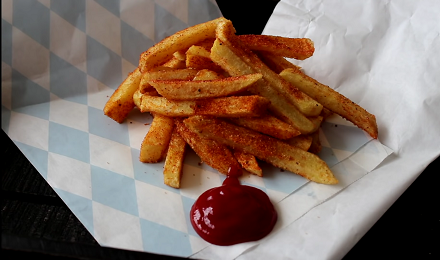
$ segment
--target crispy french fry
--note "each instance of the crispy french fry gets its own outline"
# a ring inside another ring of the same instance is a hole
[[[193,45],[186,51],[186,55],[195,55],[204,57],[209,58],[210,58],[210,51],[209,51],[205,48],[201,46]]]
[[[322,147],[319,135],[319,131],[316,131],[310,134],[311,138],[312,136],[312,141],[308,151],[311,153],[316,154],[318,154],[322,149]]]
[[[317,116],[315,117],[309,117],[308,119],[314,124],[314,128],[312,132],[313,132],[317,131],[320,127],[323,120],[323,116]]]
[[[251,74],[235,77],[231,77],[213,80],[200,80],[196,81],[178,80],[150,80],[149,83],[157,90],[159,94],[171,100],[193,100],[210,98],[223,97],[236,94],[246,89],[263,76],[257,73],[255,74]]]
[[[144,95],[138,92],[136,92],[133,96],[136,106],[139,108],[141,112],[150,112],[172,117],[186,117],[194,115],[209,115],[221,117],[249,117],[259,116],[263,114],[269,104],[268,100],[259,96],[236,96],[219,98],[193,101],[172,101],[163,97]]]
[[[160,67],[156,67],[150,71],[143,73],[139,86],[141,93],[145,92],[150,91],[155,88],[147,81],[154,80],[174,80],[178,79],[185,80],[191,80],[196,75],[198,71],[193,69],[187,69],[183,68],[181,69],[162,66],[158,66]]]
[[[294,126],[301,131],[302,134],[312,133],[315,125],[305,116],[279,92],[275,89],[268,86],[267,82],[263,78],[254,84],[249,90],[250,92],[264,97],[270,100],[269,108],[272,112],[285,121]],[[211,50],[211,58],[232,76],[236,76],[255,73],[255,71],[243,61],[223,43],[217,39],[214,44]]]
[[[289,139],[302,133],[299,130],[273,116],[266,115],[261,117],[233,118],[228,119],[235,124],[249,128],[258,132],[263,133],[276,138],[281,139]]]
[[[312,135],[299,135],[287,140],[285,140],[285,142],[291,145],[299,148],[305,151],[308,151],[312,143],[313,138]]]
[[[224,145],[215,141],[201,136],[195,132],[191,131],[180,119],[176,119],[176,128],[179,135],[183,138],[202,160],[204,162],[208,165],[217,170],[221,173],[227,175],[229,167],[237,167],[237,170],[241,168],[240,164],[237,161],[230,150]]]
[[[328,167],[326,163],[317,156],[311,153],[304,151],[299,148],[289,145],[279,140],[242,127],[236,126],[216,118],[200,116],[193,116],[184,120],[185,125],[191,130],[198,133],[203,136],[217,141],[234,149],[246,152],[252,154],[260,159],[268,162],[275,166],[292,172],[302,176],[314,182],[326,184],[335,184],[339,182]]]
[[[224,76],[214,71],[206,69],[203,69],[199,71],[198,72],[194,78],[193,79],[194,81],[199,80],[212,80],[224,78]]]
[[[180,188],[183,165],[184,159],[185,154],[186,144],[185,140],[179,135],[176,128],[174,128],[171,137],[166,155],[163,173],[164,177],[164,184],[174,188]]]
[[[376,139],[378,136],[378,131],[375,116],[366,111],[366,110],[349,99],[327,86],[320,83],[314,79],[306,75],[297,69],[289,68],[280,73],[280,75],[292,84],[296,86],[319,102],[325,107],[350,121],[368,133],[372,137]]]
[[[306,59],[312,56],[315,50],[313,41],[307,38],[289,38],[277,36],[261,35],[239,35],[238,38],[247,46],[252,50],[264,51],[268,52],[272,55],[297,59],[302,60]]]
[[[234,150],[233,154],[242,167],[247,171],[260,177],[262,177],[263,173],[261,167],[259,166],[257,161],[254,155],[240,151],[236,150]]]
[[[174,122],[173,118],[168,117],[157,114],[155,114],[152,123],[148,132],[145,137],[141,145],[140,152],[139,161],[146,163],[155,163],[161,161],[164,157],[167,150],[174,126]]]
[[[105,115],[106,115],[121,124],[127,116],[129,112],[133,109],[135,105],[132,98],[134,93],[138,88],[142,75],[138,68],[131,72],[128,76],[115,91],[107,102],[103,110]]]
[[[292,63],[284,58],[285,57],[273,55],[267,52],[261,51],[256,52],[256,53],[261,60],[272,70],[276,73],[278,73],[278,74],[285,69],[290,68],[296,68],[300,69],[300,67]]]
[[[214,20],[210,21],[187,28],[172,35],[164,39],[160,42],[153,46],[143,53],[141,55],[139,63],[139,67],[142,73],[152,69],[153,68],[160,65],[170,59],[176,51],[186,49],[193,45],[206,39],[215,37],[215,31],[217,26],[219,22],[226,19],[222,17]]]
[[[215,42],[215,37],[211,38],[208,38],[199,42],[193,45],[204,47],[202,48],[204,48],[209,52],[212,47],[214,40]]]
[[[322,105],[317,102],[294,86],[285,80],[278,74],[273,71],[269,68],[259,59],[257,55],[248,49],[238,38],[235,34],[235,30],[230,20],[222,20],[219,24],[216,30],[216,36],[222,43],[227,45],[231,50],[233,52],[249,66],[253,68],[257,72],[262,74],[264,79],[268,82],[271,87],[274,88],[282,94],[306,116],[315,116],[319,115],[322,109]]]

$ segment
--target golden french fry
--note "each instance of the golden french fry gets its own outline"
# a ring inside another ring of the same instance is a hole
[[[246,127],[255,131],[266,134],[273,137],[280,139],[289,139],[302,133],[299,130],[273,116],[266,115],[259,117],[252,117],[232,118],[228,119],[235,124]]]
[[[132,98],[134,93],[138,88],[142,75],[138,68],[131,72],[128,76],[121,84],[112,95],[107,102],[103,110],[105,115],[106,115],[119,123],[122,123],[129,113],[134,107],[135,105]]]
[[[233,153],[235,157],[242,167],[247,171],[260,177],[262,178],[263,174],[261,167],[259,166],[257,161],[254,155],[240,151],[234,149]]]
[[[182,172],[184,159],[185,154],[186,144],[185,140],[179,135],[176,128],[174,128],[171,137],[166,155],[163,173],[164,179],[164,184],[174,188],[180,188]]]
[[[210,51],[201,46],[193,45],[186,51],[186,55],[195,55],[204,57],[209,58],[210,58]]]
[[[309,117],[308,119],[314,124],[314,128],[312,132],[316,132],[320,127],[323,120],[323,116],[318,116],[314,117]]]
[[[134,102],[141,112],[150,112],[172,117],[186,117],[194,115],[208,115],[222,117],[250,117],[259,116],[263,114],[269,104],[268,100],[259,96],[236,96],[210,99],[191,101],[182,100],[180,101],[172,101],[163,97],[144,95],[137,91],[133,96]]]
[[[252,154],[260,159],[268,162],[275,166],[292,172],[302,176],[314,182],[326,184],[336,184],[338,181],[333,174],[324,161],[314,154],[302,150],[298,148],[285,143],[279,140],[242,127],[231,124],[216,118],[200,116],[193,116],[184,120],[185,125],[191,130],[198,133],[202,136],[206,137],[238,150]]]
[[[280,73],[280,75],[292,84],[296,86],[319,102],[325,107],[350,121],[368,133],[372,137],[376,139],[378,136],[378,130],[375,116],[366,111],[366,110],[346,97],[327,86],[320,83],[314,79],[306,75],[297,69],[289,68]]]
[[[198,72],[198,70],[192,69],[168,69],[166,70],[161,70],[149,71],[143,74],[143,78],[142,81],[144,81],[148,82],[154,80],[192,80]]]
[[[155,114],[151,125],[149,130],[144,139],[141,145],[140,152],[139,161],[147,163],[155,163],[161,161],[164,157],[167,150],[174,126],[174,119],[169,117],[163,116],[159,114]]]
[[[206,69],[203,69],[199,71],[198,72],[194,78],[193,79],[194,81],[199,80],[212,80],[224,78],[224,76],[214,71]]]
[[[263,76],[257,73],[255,74],[250,74],[241,76],[212,80],[200,80],[196,81],[178,80],[150,80],[149,82],[158,92],[162,96],[170,100],[194,100],[212,98],[223,97],[233,95],[243,91],[246,89]]]
[[[273,55],[267,52],[261,51],[257,52],[256,53],[261,60],[272,70],[276,73],[278,73],[278,74],[285,69],[290,68],[296,68],[300,69],[300,67],[292,63],[284,58],[285,57]]]
[[[315,116],[319,115],[322,109],[322,105],[317,102],[294,86],[285,80],[278,74],[273,71],[269,68],[259,59],[257,55],[248,49],[238,38],[235,34],[235,30],[230,20],[222,20],[219,24],[216,30],[216,36],[222,43],[227,45],[238,57],[257,72],[262,74],[264,78],[271,87],[274,88],[282,94],[293,104],[297,107],[300,112],[307,116]]]
[[[299,148],[305,151],[308,151],[312,143],[313,138],[312,135],[299,135],[287,140],[285,140],[285,142],[291,145]]]
[[[240,164],[237,161],[230,150],[224,145],[219,143],[218,142],[201,136],[195,132],[191,131],[180,119],[176,119],[176,129],[179,134],[189,145],[196,153],[200,157],[203,162],[227,176],[229,167],[237,167],[237,170],[241,168]]]
[[[302,134],[305,134],[313,132],[314,124],[280,93],[276,89],[269,87],[267,83],[264,79],[259,79],[249,90],[250,92],[264,97],[270,100],[269,109],[276,115],[295,127],[300,130]],[[211,59],[221,66],[228,73],[233,76],[236,76],[255,73],[255,70],[248,65],[238,56],[233,52],[227,46],[217,39],[214,44],[211,50]]]
[[[187,28],[172,35],[164,39],[160,42],[153,46],[143,53],[141,55],[139,63],[139,67],[142,73],[143,73],[155,67],[160,65],[170,59],[176,51],[183,50],[188,48],[193,45],[206,39],[215,37],[215,31],[217,26],[219,22],[226,19],[222,17],[214,20],[210,21]]]
[[[313,41],[307,38],[289,38],[277,36],[261,35],[239,35],[238,37],[246,46],[252,50],[263,51],[269,52],[272,55],[297,59],[302,60],[306,59],[312,56],[315,50]]]

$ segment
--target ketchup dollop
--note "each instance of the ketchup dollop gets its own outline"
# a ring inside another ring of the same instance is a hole
[[[231,167],[226,178],[221,186],[210,189],[206,191],[200,196],[192,207],[190,213],[191,224],[197,233],[205,240],[213,244],[223,246],[258,240],[264,237],[271,232],[277,220],[277,213],[266,193],[256,188],[249,186],[241,185],[237,177],[241,176],[241,169],[236,169]]]

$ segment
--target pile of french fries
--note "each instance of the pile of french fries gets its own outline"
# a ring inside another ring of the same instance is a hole
[[[180,188],[185,151],[191,147],[205,163],[222,173],[227,174],[229,167],[237,167],[259,176],[264,176],[257,160],[265,161],[277,167],[297,174],[317,183],[334,184],[339,183],[324,161],[317,156],[321,148],[318,131],[322,121],[329,115],[336,113],[350,121],[376,139],[378,132],[375,117],[347,98],[303,73],[300,69],[285,58],[306,59],[313,55],[314,45],[310,39],[257,35],[237,35],[231,21],[224,18],[220,18],[190,27],[166,38],[141,54],[139,65],[122,83],[106,103],[103,113],[121,124],[135,106],[142,112],[150,112],[153,116],[153,122],[141,145],[139,160],[145,163],[155,163],[165,160],[163,173],[165,184],[175,188]]]

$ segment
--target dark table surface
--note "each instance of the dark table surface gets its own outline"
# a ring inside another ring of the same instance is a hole
[[[180,259],[178,258],[109,248],[100,247],[91,235],[18,149],[5,133],[1,130],[2,164],[2,210],[1,214],[2,232],[2,255],[10,259],[14,257],[37,257],[41,256],[47,259]],[[438,201],[432,201],[428,198],[439,198],[438,193],[434,193],[435,177],[439,172],[440,161],[438,157],[416,180],[355,246],[349,252],[343,259],[390,258],[396,259],[410,256],[414,259],[436,259],[439,255],[439,215],[435,210],[438,206]],[[217,0],[217,2],[224,16],[232,21],[239,34],[260,34],[278,1],[276,0],[241,1],[241,6],[237,7],[238,1]]]

